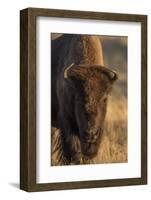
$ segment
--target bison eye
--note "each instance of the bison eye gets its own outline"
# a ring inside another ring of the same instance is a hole
[[[101,101],[105,104],[107,103],[107,98],[105,98]]]

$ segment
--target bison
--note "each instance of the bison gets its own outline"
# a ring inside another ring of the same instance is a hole
[[[107,108],[108,96],[111,90],[113,84],[117,78],[117,74],[108,68],[103,66],[103,57],[101,43],[99,37],[95,36],[72,34],[65,34],[51,41],[51,61],[52,65],[51,76],[52,82],[51,87],[52,97],[51,106],[52,112],[51,110],[52,127],[57,127],[57,137],[52,139],[52,144],[57,146],[56,147],[52,147],[53,151],[52,153],[57,151],[56,162],[58,165],[79,164],[96,156],[101,141],[101,137],[103,132],[105,119]],[[56,165],[53,162],[52,165]]]

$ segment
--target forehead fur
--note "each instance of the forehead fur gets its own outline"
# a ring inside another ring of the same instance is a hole
[[[111,84],[110,81],[106,75],[100,72],[94,71],[96,70],[92,71],[91,69],[90,73],[88,73],[86,78],[85,81],[84,86],[86,94],[89,95],[93,92],[97,94],[98,92],[100,96],[102,93],[102,95],[106,92],[107,94],[109,87],[110,89]]]
[[[86,101],[86,108],[87,112],[94,112],[96,109],[102,97],[104,97],[108,94],[111,89],[111,84],[109,80],[106,75],[102,73],[103,74],[98,74],[93,72],[93,74],[90,73],[91,76],[88,76],[84,84],[85,95]]]

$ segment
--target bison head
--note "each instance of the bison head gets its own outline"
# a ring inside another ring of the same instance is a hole
[[[77,65],[73,64],[67,68],[64,73],[64,77],[69,81],[75,91],[74,90],[73,106],[75,118],[75,122],[79,133],[79,137],[80,141],[82,154],[84,157],[89,159],[93,157],[97,154],[98,149],[101,139],[102,132],[104,127],[104,124],[107,108],[108,95],[110,92],[113,84],[117,78],[117,74],[113,71],[105,67],[98,65]]]

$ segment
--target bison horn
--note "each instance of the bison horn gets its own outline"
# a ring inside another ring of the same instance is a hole
[[[75,64],[73,63],[71,64],[66,68],[65,67],[64,74],[64,78],[67,79],[68,77],[68,70]]]

